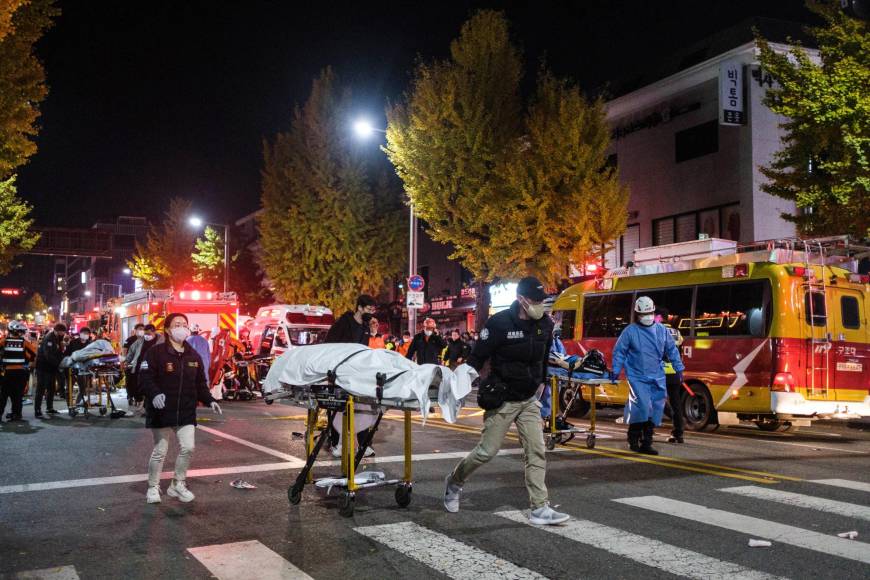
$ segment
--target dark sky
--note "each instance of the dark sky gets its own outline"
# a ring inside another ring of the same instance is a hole
[[[328,64],[353,86],[359,110],[382,124],[384,103],[401,95],[416,57],[443,57],[464,20],[478,7],[504,8],[527,57],[530,75],[543,55],[558,74],[571,75],[590,91],[631,74],[649,69],[677,50],[753,15],[803,21],[809,18],[801,0],[640,1],[620,0],[501,2],[358,2],[346,5],[337,2],[245,1],[60,1],[63,15],[39,46],[52,92],[43,105],[38,153],[20,173],[19,192],[34,204],[40,225],[89,226],[98,219],[122,215],[160,216],[170,196],[190,197],[210,221],[232,220],[258,207],[262,139],[288,127],[292,106],[306,98],[312,78]]]

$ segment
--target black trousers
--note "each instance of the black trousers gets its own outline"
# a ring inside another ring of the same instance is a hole
[[[683,408],[681,402],[682,394],[684,390],[681,384],[677,382],[676,375],[666,375],[666,384],[668,396],[668,402],[670,406],[673,425],[672,434],[675,436],[682,436],[684,432],[684,421]]]
[[[29,379],[30,371],[22,369],[7,369],[2,379],[2,387],[0,387],[0,414],[4,414],[7,400],[11,400],[11,412],[14,417],[22,417],[23,396],[25,388]]]
[[[128,400],[131,401],[141,402],[144,400],[144,396],[140,392],[138,386],[138,378],[136,374],[125,370],[125,382]]]
[[[56,384],[58,372],[54,369],[45,370],[43,369],[37,369],[36,373],[37,379],[37,383],[36,392],[34,400],[34,407],[35,411],[41,411],[43,398],[46,398],[46,407],[48,411],[53,409]]]

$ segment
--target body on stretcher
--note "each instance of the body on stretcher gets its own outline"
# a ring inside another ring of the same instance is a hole
[[[586,433],[586,446],[591,449],[595,447],[596,403],[595,405],[596,386],[611,382],[604,377],[608,371],[602,354],[594,348],[581,358],[575,356],[567,357],[557,354],[551,355],[548,369],[549,391],[551,399],[551,412],[545,431],[547,448],[552,451],[557,444],[568,444],[578,433]],[[586,405],[590,413],[590,429],[558,429],[557,425],[567,423],[567,416],[578,400]],[[584,401],[582,389],[583,385],[587,385],[590,394],[589,401]]]
[[[82,350],[75,353],[70,357],[65,357],[60,368],[66,372],[68,414],[73,417],[81,413],[86,417],[90,417],[90,409],[96,407],[101,415],[109,414],[110,418],[114,419],[126,416],[126,412],[117,408],[112,397],[112,392],[121,376],[120,356],[100,345],[90,351]]]

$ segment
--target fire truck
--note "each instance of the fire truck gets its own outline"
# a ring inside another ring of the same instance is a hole
[[[553,312],[569,354],[581,354],[595,347],[609,359],[620,331],[634,320],[633,303],[640,296],[649,296],[655,303],[665,325],[682,336],[681,355],[686,367],[684,375],[688,388],[679,406],[688,427],[696,430],[713,429],[722,424],[753,422],[762,430],[785,430],[795,426],[809,426],[814,419],[869,417],[870,413],[870,333],[867,322],[870,305],[870,279],[865,272],[870,247],[855,246],[846,236],[813,240],[787,239],[740,245],[729,240],[709,239],[638,249],[631,265],[568,288],[555,300]],[[614,385],[604,385],[595,391],[598,403],[625,405],[629,387],[624,380]],[[589,408],[581,402],[580,413]]]
[[[108,331],[114,343],[120,344],[133,333],[136,324],[154,324],[158,331],[162,331],[166,316],[171,313],[178,312],[186,315],[191,326],[197,325],[206,334],[213,328],[227,329],[233,338],[238,338],[239,301],[235,292],[218,292],[210,290],[190,289],[181,290],[149,290],[132,293],[111,301],[111,313]]]

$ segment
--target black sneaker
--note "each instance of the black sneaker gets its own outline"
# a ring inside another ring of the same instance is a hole
[[[43,416],[42,412],[40,410],[36,410],[34,414],[35,418],[42,418]]]
[[[53,408],[49,408],[51,409],[47,409],[47,413],[51,415],[59,414],[58,413],[58,411]]]
[[[673,434],[666,440],[670,443],[675,443],[682,444],[684,443],[684,439],[682,435],[673,435]]]
[[[556,419],[556,429],[560,431],[570,431],[574,429],[574,425],[562,419]]]

